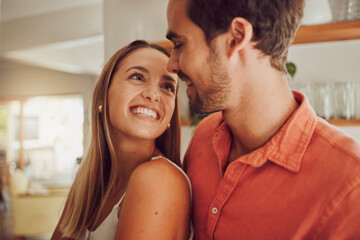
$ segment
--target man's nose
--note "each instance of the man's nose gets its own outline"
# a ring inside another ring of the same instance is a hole
[[[177,53],[174,53],[174,50],[170,57],[168,62],[167,67],[168,72],[172,73],[176,73],[176,74],[180,72],[179,62],[179,58]]]

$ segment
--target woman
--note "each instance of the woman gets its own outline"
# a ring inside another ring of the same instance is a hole
[[[180,162],[180,130],[177,98],[178,80],[177,75],[167,72],[166,67],[169,55],[165,50],[158,46],[142,41],[135,41],[117,52],[107,63],[94,90],[92,104],[92,133],[91,142],[71,189],[63,213],[52,239],[186,239],[191,235],[189,227],[191,198],[191,186],[187,177],[178,166]]]

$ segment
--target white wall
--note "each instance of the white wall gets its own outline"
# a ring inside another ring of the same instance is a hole
[[[358,126],[346,126],[341,127],[337,127],[341,130],[357,140],[358,141],[360,142],[360,127]]]
[[[165,36],[167,27],[166,14],[167,0],[153,0],[149,1],[137,0],[104,0],[104,24],[105,46],[105,59],[106,61],[119,49],[125,45],[137,39],[143,39],[152,42],[166,40]]]

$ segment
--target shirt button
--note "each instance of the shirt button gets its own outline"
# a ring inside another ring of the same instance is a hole
[[[212,212],[213,214],[217,214],[218,212],[218,210],[215,206],[213,209],[212,207]]]

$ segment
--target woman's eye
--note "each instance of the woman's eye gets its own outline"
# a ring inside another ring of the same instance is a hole
[[[175,93],[175,89],[174,85],[170,84],[166,84],[161,87],[173,93]]]
[[[137,80],[144,81],[144,78],[142,74],[136,73],[134,74],[133,74],[128,78],[131,79]]]

